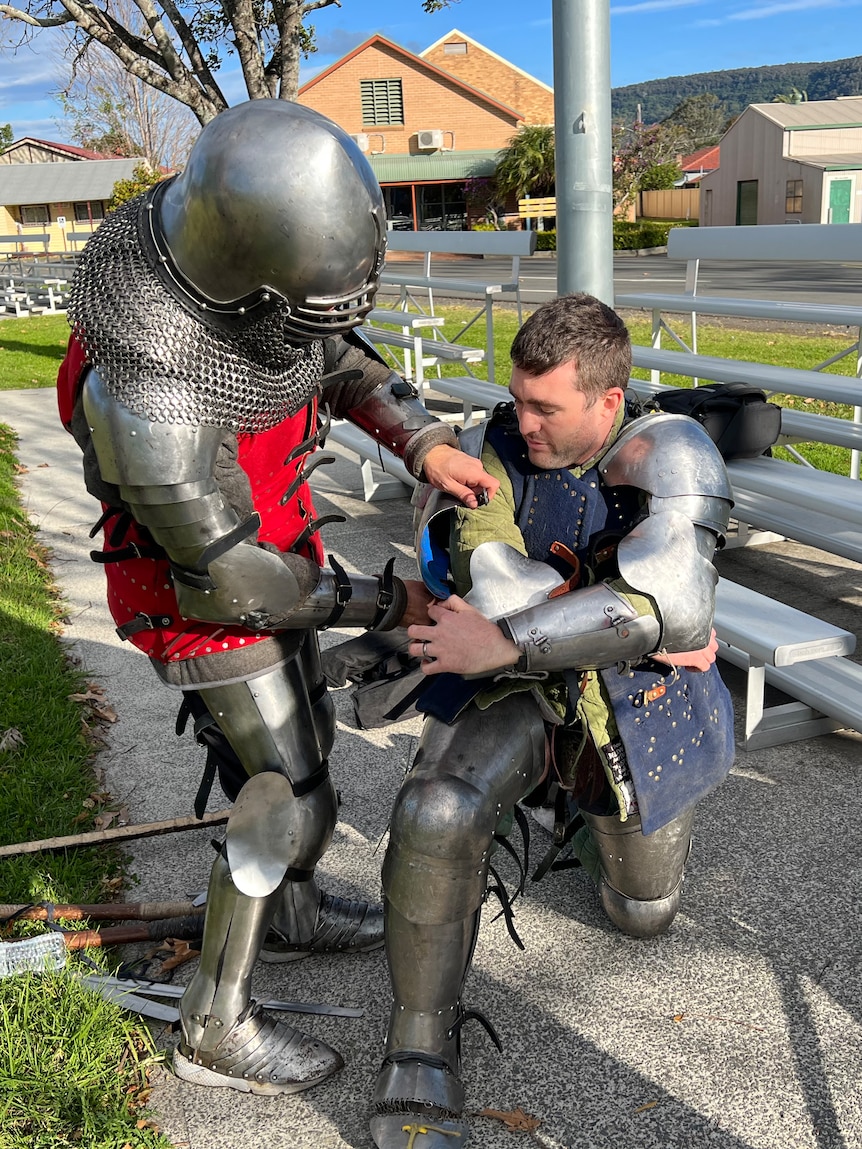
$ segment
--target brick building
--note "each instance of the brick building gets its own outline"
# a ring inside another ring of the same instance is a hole
[[[418,56],[381,36],[373,36],[300,88],[298,101],[332,118],[353,136],[367,155],[384,192],[388,217],[393,228],[412,230],[460,230],[469,226],[465,181],[492,176],[499,152],[523,124],[553,122],[553,90],[458,31],[454,29]]]

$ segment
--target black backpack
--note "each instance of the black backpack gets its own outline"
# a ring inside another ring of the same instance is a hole
[[[725,460],[752,458],[765,454],[775,444],[780,434],[781,407],[767,400],[764,391],[745,383],[713,383],[697,387],[672,389],[658,392],[642,405],[644,410],[688,415],[700,422],[717,446]]]

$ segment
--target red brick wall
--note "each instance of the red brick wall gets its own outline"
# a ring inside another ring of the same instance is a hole
[[[444,147],[453,148],[459,151],[502,148],[517,130],[519,121],[514,117],[469,95],[462,87],[381,44],[372,44],[300,93],[299,102],[328,116],[350,133],[366,132],[370,135],[372,148],[377,151],[380,141],[374,134],[385,134],[385,152],[390,153],[408,153],[415,150],[415,133],[421,129],[441,129],[445,132]],[[362,124],[360,80],[401,78],[405,126]]]

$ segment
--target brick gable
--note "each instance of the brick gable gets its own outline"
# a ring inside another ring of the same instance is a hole
[[[552,90],[483,47],[475,41],[455,30],[420,55],[438,68],[455,76],[463,82],[516,109],[528,124],[548,124],[554,122],[554,99]],[[466,54],[448,54],[444,46],[448,43],[466,43]]]

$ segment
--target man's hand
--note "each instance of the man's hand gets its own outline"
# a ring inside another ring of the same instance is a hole
[[[521,650],[503,634],[499,627],[458,596],[453,595],[444,601],[430,605],[427,613],[435,625],[411,625],[407,631],[411,641],[408,649],[410,654],[422,659],[422,672],[429,675],[447,672],[476,676],[513,665],[520,658]]]
[[[715,629],[712,629],[709,645],[697,651],[677,652],[670,654],[656,654],[652,656],[653,661],[665,663],[671,666],[679,666],[689,670],[706,671],[715,662],[718,648]]]
[[[486,472],[480,460],[448,445],[439,444],[429,450],[423,461],[423,468],[427,481],[436,488],[457,497],[468,507],[472,509],[490,500],[499,488],[499,481]]]
[[[408,627],[412,625],[432,626],[428,608],[435,601],[434,597],[421,581],[404,579],[403,584],[407,593],[407,606],[397,626],[402,627]]]

